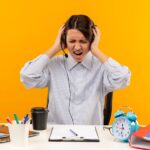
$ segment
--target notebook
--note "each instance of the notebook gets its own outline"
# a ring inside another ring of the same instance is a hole
[[[129,145],[134,148],[143,149],[150,150],[150,125],[145,126],[147,127],[143,127],[141,128],[137,131],[132,134],[129,140]]]
[[[97,130],[95,126],[84,126],[80,125],[82,126],[77,125],[63,126],[59,125],[61,126],[56,126],[52,128],[49,138],[49,141],[67,141],[82,142],[86,141],[91,142],[99,142],[99,138],[97,132]]]

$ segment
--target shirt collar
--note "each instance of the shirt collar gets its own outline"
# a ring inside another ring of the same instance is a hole
[[[92,52],[87,52],[89,53],[85,56],[84,60],[80,63],[81,64],[85,67],[90,70],[92,66],[92,57],[93,57],[91,53]],[[67,66],[68,70],[72,70],[78,63],[79,65],[79,63],[74,60],[70,54],[68,54],[67,62]]]

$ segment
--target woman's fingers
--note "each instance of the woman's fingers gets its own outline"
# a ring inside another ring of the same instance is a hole
[[[93,29],[94,37],[95,35],[95,40],[98,39],[99,41],[100,37],[100,31],[98,27],[95,27],[95,29]]]
[[[64,24],[59,28],[59,33],[62,33],[63,32],[65,27]]]
[[[93,32],[95,36],[100,36],[100,31],[98,27],[95,27],[95,29],[93,29]]]
[[[92,29],[92,30],[94,34],[94,36],[96,36],[96,32],[95,29]]]

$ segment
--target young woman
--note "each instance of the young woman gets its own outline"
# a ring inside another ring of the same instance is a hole
[[[49,91],[49,104],[48,102],[49,113],[48,122],[56,124],[103,124],[103,120],[104,98],[106,94],[117,89],[122,88],[129,85],[130,77],[130,72],[128,67],[121,65],[116,61],[102,52],[98,47],[98,45],[100,38],[100,33],[98,27],[94,25],[93,21],[89,17],[85,15],[72,15],[60,29],[58,33],[57,37],[54,43],[50,49],[33,60],[26,63],[20,72],[21,76],[21,82],[28,88],[39,88],[48,87]],[[59,56],[55,56],[56,53],[66,48],[68,49],[68,54],[63,55]]]

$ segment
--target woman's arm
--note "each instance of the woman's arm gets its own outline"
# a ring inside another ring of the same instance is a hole
[[[93,32],[95,36],[95,38],[92,44],[91,45],[91,51],[94,56],[101,62],[102,62],[102,66],[104,71],[103,72],[103,90],[105,96],[108,93],[117,89],[123,88],[129,85],[130,81],[131,72],[130,71],[127,66],[123,66],[113,59],[109,57],[98,48],[98,44],[100,39],[100,32],[98,28],[96,26],[96,30],[93,30]]]
[[[39,56],[33,60],[26,63],[22,69],[21,68],[20,75],[21,81],[27,88],[31,88],[36,87],[36,88],[47,87],[50,79],[50,69],[49,69],[51,62],[52,57],[59,51],[61,50],[60,40],[62,31],[64,31],[63,30],[62,26],[59,31],[56,39],[55,42],[51,48],[42,55]]]
[[[41,55],[39,56],[33,60],[30,61],[26,63],[23,67],[20,72],[20,78],[21,82],[25,85],[26,88],[34,88],[34,87],[38,88],[47,87],[49,79],[50,79],[50,74],[48,69],[46,65],[48,64],[49,60],[49,59],[47,55]]]

